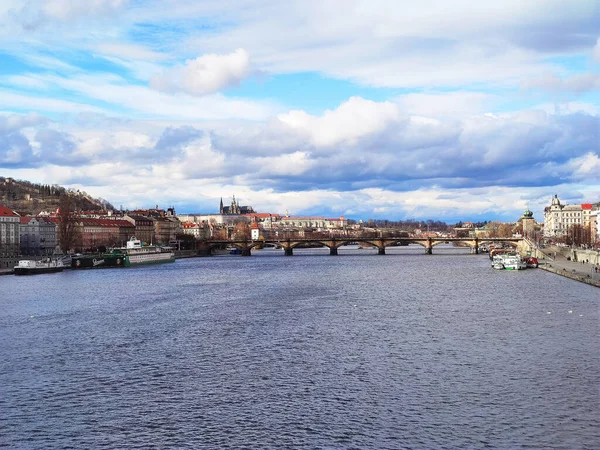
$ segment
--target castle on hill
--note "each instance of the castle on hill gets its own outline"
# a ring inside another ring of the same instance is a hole
[[[250,214],[254,213],[253,207],[249,206],[240,206],[237,202],[234,195],[230,206],[224,206],[222,197],[220,201],[219,214],[224,215],[239,215]]]

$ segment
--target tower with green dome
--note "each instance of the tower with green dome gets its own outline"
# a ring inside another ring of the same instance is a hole
[[[533,238],[535,235],[535,226],[536,222],[533,216],[533,212],[527,207],[522,216],[520,220],[522,224],[523,232],[523,236]]]

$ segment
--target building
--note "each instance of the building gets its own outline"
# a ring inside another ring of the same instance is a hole
[[[82,217],[75,217],[75,238],[73,246],[70,250],[81,251],[95,251],[102,247],[124,247],[131,236],[135,235],[135,226],[129,221],[119,218],[113,217],[108,218]],[[60,238],[60,233],[58,227],[60,219],[57,217],[51,217],[47,219],[57,224],[57,242]]]
[[[12,210],[0,205],[0,269],[12,268],[17,264],[20,251],[20,216]]]
[[[251,239],[254,240],[258,240],[260,237],[260,230],[258,224],[255,222],[253,222],[250,228],[251,232]]]
[[[550,206],[544,209],[544,237],[558,237],[563,236],[576,225],[586,228],[590,226],[591,214],[593,208],[593,204],[566,205],[561,203],[556,194],[552,199]]]
[[[274,228],[277,224],[280,219],[280,214],[262,213],[250,213],[243,216],[252,222],[257,223],[261,229],[269,230]]]
[[[222,198],[221,198],[219,210],[219,214],[224,215],[241,215],[254,213],[253,207],[249,206],[241,206],[237,203],[234,195],[230,206],[224,206]]]
[[[57,243],[57,232],[55,223],[45,217],[20,217],[20,251],[22,255],[33,256],[47,256],[52,255],[55,251]]]
[[[137,210],[133,211],[128,215],[129,217],[138,216],[142,216],[151,219],[153,223],[154,233],[153,237],[149,240],[142,239],[141,235],[136,237],[145,242],[150,242],[163,244],[167,244],[175,241],[177,233],[181,232],[181,224],[176,215],[175,209],[172,207],[165,210],[159,209],[157,204],[156,208],[145,210]]]
[[[172,242],[176,241],[176,236],[181,230],[181,224],[179,220],[175,217],[167,216],[169,217],[152,217],[154,223],[155,239],[155,243],[164,244],[168,244]]]
[[[148,244],[154,243],[155,237],[154,221],[149,217],[144,216],[135,214],[127,214],[123,216],[123,219],[133,224],[135,228],[134,235],[136,238],[145,243]]]
[[[297,228],[312,229],[316,231],[335,230],[345,229],[347,226],[347,220],[343,216],[339,218],[326,218],[322,216],[284,216],[278,221],[277,226],[283,228]]]
[[[212,226],[231,226],[237,221],[242,220],[246,220],[244,216],[236,215],[214,214],[185,214],[183,215],[179,215],[178,219],[183,223],[189,222],[201,224],[206,224]]]
[[[523,236],[528,238],[535,239],[536,226],[536,222],[533,216],[533,212],[527,208],[523,214],[523,216],[519,219],[521,223],[523,232]]]
[[[181,226],[181,230],[183,234],[190,235],[197,239],[205,239],[210,237],[209,232],[209,227],[204,223],[184,222]]]

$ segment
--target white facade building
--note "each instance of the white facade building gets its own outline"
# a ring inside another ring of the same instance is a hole
[[[594,205],[588,203],[573,205],[568,205],[562,204],[556,194],[552,199],[550,206],[544,209],[544,237],[555,237],[565,235],[575,224],[586,228],[591,227],[593,211],[595,210]]]
[[[280,227],[311,228],[320,231],[334,229],[342,229],[347,227],[347,221],[344,217],[336,218],[325,218],[322,216],[285,216],[281,217],[277,225]]]
[[[235,222],[239,220],[247,220],[244,216],[238,215],[216,214],[179,214],[177,217],[181,222],[186,223],[192,222],[191,223],[215,225],[231,225]]]

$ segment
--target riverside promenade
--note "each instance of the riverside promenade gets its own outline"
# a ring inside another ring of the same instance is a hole
[[[564,248],[554,247],[548,247],[544,249],[538,249],[538,252],[543,254],[544,258],[538,258],[540,264],[539,268],[553,273],[598,287],[600,287],[600,264],[596,264],[577,262],[568,260]],[[594,270],[597,266],[598,271]]]

